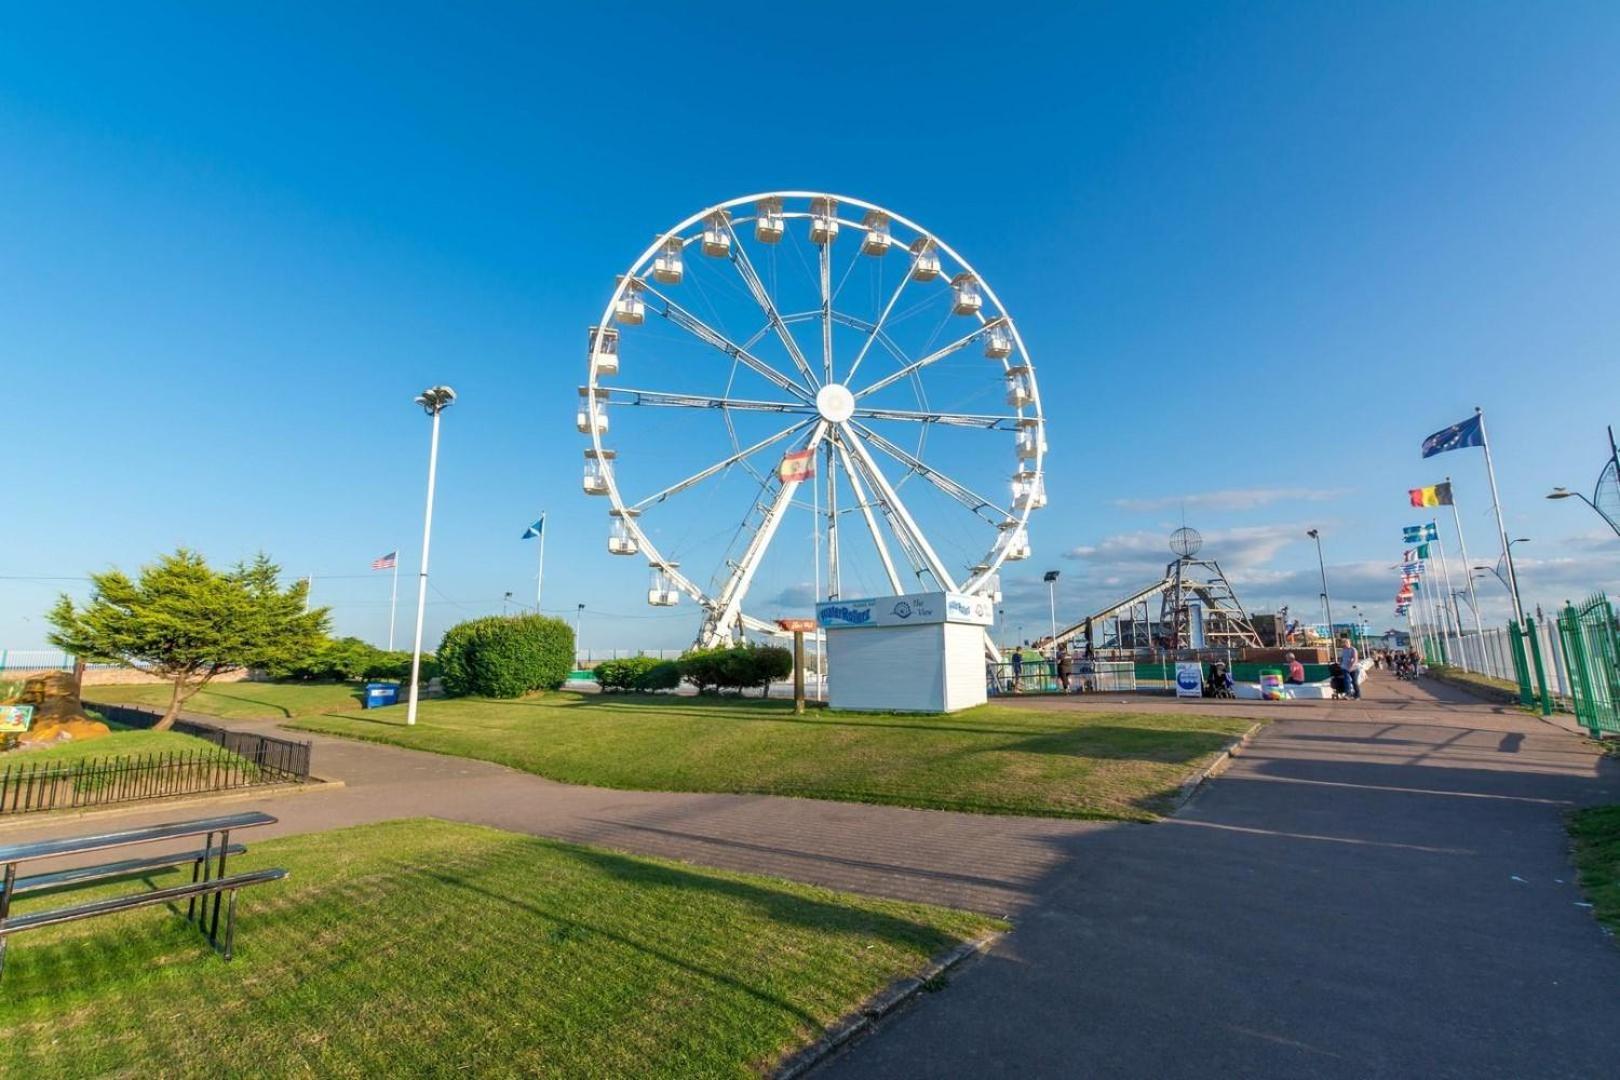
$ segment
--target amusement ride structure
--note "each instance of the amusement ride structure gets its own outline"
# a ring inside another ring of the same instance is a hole
[[[700,647],[733,642],[748,631],[776,635],[778,610],[762,610],[749,596],[765,565],[776,583],[813,577],[792,602],[939,590],[998,598],[1000,565],[1029,556],[1028,517],[1047,502],[1042,474],[1046,440],[1036,372],[1013,319],[983,276],[938,235],[877,204],[830,193],[786,191],[739,197],[701,210],[663,232],[621,274],[598,323],[589,329],[587,381],[580,387],[576,426],[587,438],[584,492],[605,498],[610,519],[609,553],[647,560],[649,605],[668,608],[687,597],[701,609]],[[812,528],[783,527],[795,507],[810,511]],[[791,584],[769,602],[786,607]],[[980,495],[973,484],[1003,493]]]
[[[1260,647],[1263,641],[1217,561],[1200,557],[1203,536],[1194,529],[1182,526],[1171,533],[1169,546],[1174,559],[1168,563],[1161,579],[1134,592],[1119,601],[1058,632],[1052,643],[1062,645],[1080,638],[1100,647],[1120,649],[1155,648],[1167,649]],[[1157,597],[1160,609],[1156,623],[1151,617],[1150,603]],[[1104,641],[1098,644],[1094,639],[1098,626],[1104,629]],[[1109,620],[1116,620],[1111,636],[1108,631]]]

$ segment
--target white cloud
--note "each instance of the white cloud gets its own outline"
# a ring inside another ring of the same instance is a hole
[[[1304,525],[1284,523],[1262,526],[1248,526],[1204,532],[1200,556],[1216,560],[1228,571],[1264,565],[1291,543],[1306,541]],[[1065,558],[1080,560],[1102,567],[1131,566],[1163,566],[1172,560],[1167,534],[1156,531],[1141,530],[1107,537],[1093,545],[1081,545],[1064,554]]]
[[[1221,511],[1236,511],[1251,510],[1285,501],[1305,501],[1318,502],[1335,500],[1347,494],[1349,489],[1336,488],[1261,487],[1242,489],[1231,489],[1200,493],[1148,498],[1124,498],[1114,500],[1116,506],[1132,512],[1149,512],[1180,507]]]
[[[786,586],[769,599],[769,603],[783,609],[809,609],[816,603],[816,591],[813,582],[800,582]]]

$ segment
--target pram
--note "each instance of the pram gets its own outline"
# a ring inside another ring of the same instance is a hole
[[[1214,698],[1234,698],[1234,681],[1230,675],[1225,662],[1211,662],[1209,678],[1204,686],[1204,696]]]
[[[1333,699],[1345,698],[1349,692],[1349,681],[1347,672],[1339,663],[1335,662],[1330,666],[1330,681]]]

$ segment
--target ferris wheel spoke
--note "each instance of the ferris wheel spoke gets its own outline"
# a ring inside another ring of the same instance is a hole
[[[895,594],[904,591],[886,542],[878,525],[865,489],[843,440],[838,440],[834,444],[841,465],[850,483],[852,494],[856,501],[875,546],[886,576]]]
[[[831,317],[832,303],[830,279],[830,269],[832,244],[830,240],[819,245],[819,280],[821,304],[820,308],[822,329],[823,361],[826,383],[832,383],[832,321]]]
[[[872,483],[893,513],[892,522],[897,521],[913,546],[921,554],[928,570],[934,577],[939,587],[952,592],[958,591],[955,581],[935,551],[863,442],[849,426],[845,424],[843,433]]]
[[[875,446],[925,479],[978,516],[991,523],[998,525],[1012,517],[1011,513],[908,452],[879,433],[863,425],[853,424],[856,429]],[[994,511],[993,516],[986,511]]]
[[[917,254],[913,254],[911,264],[902,275],[898,284],[858,351],[844,380],[846,384],[853,381],[856,372],[873,344],[878,338],[886,321],[912,278],[917,262]]]
[[[1022,422],[1019,416],[1001,416],[985,414],[967,414],[936,411],[869,408],[856,407],[851,416],[869,419],[892,420],[942,424],[949,426],[976,428],[988,430],[1017,430]]]
[[[1004,320],[999,318],[989,320],[958,339],[906,365],[899,370],[884,377],[854,395],[857,399],[873,393],[897,382],[922,369],[927,367],[964,348],[980,337],[990,328],[1001,324]]]
[[[697,395],[618,387],[610,388],[599,387],[593,392],[596,400],[605,404],[641,406],[698,408],[816,415],[815,404],[804,402],[772,402],[713,395]]]
[[[754,267],[746,249],[728,217],[722,219],[731,239],[731,260],[756,303],[760,306],[772,328],[776,331],[794,364],[810,386],[818,385],[816,378],[796,340],[782,319],[769,292]]]
[[[778,481],[769,503],[764,506],[764,519],[752,535],[742,556],[733,569],[710,608],[709,622],[705,629],[705,636],[711,642],[717,639],[736,619],[751,582],[772,539],[801,482],[797,479]],[[819,419],[813,429],[805,448],[813,453],[828,430],[828,422]]]
[[[777,370],[750,352],[748,348],[737,344],[669,298],[649,283],[643,283],[643,290],[658,302],[653,305],[658,314],[721,352],[738,360],[778,387],[806,401],[813,400],[814,394],[789,376]],[[800,355],[799,366],[809,375],[808,367]]]
[[[806,419],[755,443],[720,461],[632,505],[631,510],[640,511],[665,500],[720,472],[762,450],[808,427],[814,421]]]

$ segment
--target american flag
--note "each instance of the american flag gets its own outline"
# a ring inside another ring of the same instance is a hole
[[[397,565],[397,550],[384,555],[372,561],[370,565],[372,570],[385,570],[394,569]]]

